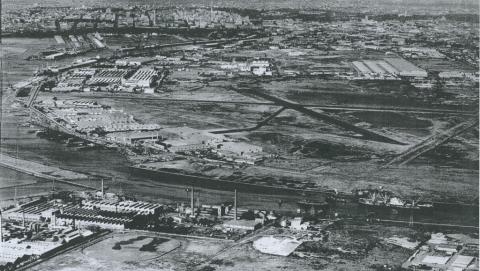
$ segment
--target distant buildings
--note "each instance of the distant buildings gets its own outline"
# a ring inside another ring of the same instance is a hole
[[[125,79],[123,83],[123,85],[127,86],[128,87],[138,87],[149,88],[154,81],[157,76],[157,72],[153,69],[144,68],[136,71],[129,79]]]
[[[163,205],[155,203],[151,203],[139,201],[120,201],[120,202],[108,200],[83,200],[82,203],[82,207],[86,209],[97,209],[105,211],[124,213],[128,213],[133,212],[141,214],[157,214],[163,209]]]
[[[374,79],[389,80],[396,79],[401,77],[408,78],[424,78],[428,76],[427,72],[424,70],[415,66],[415,65],[408,61],[401,58],[386,58],[383,60],[369,60],[357,61],[351,62],[358,75],[366,79]]]
[[[97,72],[87,83],[92,86],[99,85],[111,85],[115,84],[120,85],[125,77],[127,75],[128,71],[123,69],[102,69],[97,71]]]
[[[427,77],[428,73],[424,70],[419,68],[410,62],[401,58],[386,58],[385,61],[395,68],[400,76],[408,77],[421,78]]]
[[[251,59],[253,60],[240,61],[234,60],[231,62],[220,62],[220,69],[238,72],[248,72],[254,75],[259,76],[273,76],[273,66],[268,59]]]
[[[417,250],[414,253],[402,266],[404,268],[408,270],[428,270],[451,271],[478,270],[479,266],[478,259],[478,239],[473,239],[461,234],[457,234],[445,235],[441,233],[431,234],[431,238]]]
[[[207,131],[199,130],[188,127],[178,127],[174,128],[168,128],[162,129],[161,134],[169,139],[162,142],[162,143],[169,151],[174,152],[184,152],[202,150],[213,148],[216,148],[217,144],[221,143],[224,139],[224,135],[218,135],[210,133]]]

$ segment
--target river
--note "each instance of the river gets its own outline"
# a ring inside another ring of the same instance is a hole
[[[133,174],[128,161],[119,153],[113,150],[95,148],[79,150],[67,146],[63,143],[40,138],[33,133],[36,128],[24,125],[29,117],[22,107],[14,104],[11,92],[3,91],[0,152],[16,157],[66,169],[98,175],[107,176],[106,185],[110,191],[136,197],[140,199],[153,200],[162,203],[169,203],[181,201],[189,203],[189,195],[186,190],[187,184],[176,180],[174,176],[167,176],[148,178]],[[50,46],[51,40],[43,39],[39,40],[27,39],[5,39],[3,43],[9,45],[1,50],[4,57],[4,65],[9,68],[4,78],[8,76],[5,81],[12,83],[29,77],[40,63],[37,61],[33,63],[24,60],[25,54],[34,52]],[[272,191],[263,191],[239,191],[238,202],[240,208],[249,208],[273,210],[284,212],[296,212],[298,206],[297,202],[305,199],[318,200],[324,197],[319,194],[306,195],[298,192],[277,193]],[[24,186],[17,189],[17,196],[49,191],[52,185],[35,177],[19,173],[0,167],[0,187],[11,187],[0,190],[0,199],[13,198],[15,189],[11,185],[34,183],[30,186]],[[442,207],[427,213],[414,213],[415,221],[435,221],[445,223],[458,223],[472,225],[478,225],[478,209],[456,207],[447,209]],[[209,188],[197,181],[196,186],[196,196],[200,204],[215,204],[233,200],[233,187],[227,187],[216,189]],[[349,203],[344,205],[340,204],[331,213],[337,212],[344,216],[368,215],[369,209]],[[382,217],[408,220],[411,214],[396,214],[388,212],[381,214]],[[77,189],[62,185],[58,185],[56,189]],[[100,185],[92,183],[88,185]]]

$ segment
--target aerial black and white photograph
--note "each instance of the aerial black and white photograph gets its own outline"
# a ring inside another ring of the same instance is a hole
[[[479,271],[479,0],[0,0],[0,271],[26,270],[39,271],[312,271]]]

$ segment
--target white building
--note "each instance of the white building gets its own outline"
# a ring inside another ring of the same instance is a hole
[[[290,229],[297,230],[307,230],[310,224],[307,222],[303,223],[303,219],[300,217],[295,217],[291,222]]]
[[[143,68],[145,69],[140,69],[132,75],[129,79],[125,80],[123,84],[126,86],[131,87],[140,87],[149,88],[154,81],[156,76],[157,76],[157,72],[153,69]]]

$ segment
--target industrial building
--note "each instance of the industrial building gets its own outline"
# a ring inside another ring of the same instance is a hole
[[[72,225],[77,228],[86,228],[91,226],[95,226],[99,227],[103,229],[120,230],[126,229],[124,225],[132,222],[132,218],[127,218],[107,217],[100,215],[96,212],[92,211],[91,213],[86,212],[85,209],[73,209],[67,213],[57,215],[54,220],[55,225],[61,225],[63,226]]]
[[[129,79],[123,81],[123,85],[127,86],[128,87],[140,87],[147,88],[151,86],[157,76],[157,72],[153,69],[145,68],[137,70]]]
[[[100,69],[88,82],[89,85],[107,85],[116,84],[120,85],[122,83],[122,79],[126,76],[128,72],[127,70],[117,69]]]
[[[120,59],[115,61],[115,65],[120,66],[131,66],[138,67],[153,61],[157,59],[154,58],[138,57],[136,58],[126,58]]]
[[[419,68],[410,62],[404,59],[400,58],[385,58],[385,61],[392,66],[397,70],[399,75],[401,76],[408,77],[420,78],[424,78],[428,75],[426,71],[420,68]]]
[[[136,201],[125,201],[115,202],[104,200],[83,200],[82,203],[82,207],[88,209],[97,209],[105,211],[117,212],[122,213],[126,213],[135,212],[141,214],[157,214],[163,209],[163,205],[156,203],[151,203],[139,201],[135,202]]]
[[[464,238],[464,235],[445,235],[441,233],[436,233],[431,235],[431,238],[417,250],[414,253],[402,266],[404,269],[411,270],[434,270],[449,271],[478,270],[479,264],[478,259],[479,258],[473,255],[478,255],[478,239]],[[471,242],[467,242],[464,240],[471,240]]]
[[[134,144],[138,142],[152,142],[152,143],[156,142],[160,139],[159,137],[159,133],[156,131],[134,131],[132,132],[120,132],[110,133],[106,135],[107,140],[125,144]]]
[[[65,204],[61,202],[51,201],[34,201],[32,203],[20,206],[2,213],[3,217],[7,220],[29,222],[36,222],[45,221],[51,219],[53,215],[61,209],[66,211],[74,206],[71,204]]]
[[[383,60],[370,60],[356,61],[352,62],[352,66],[356,71],[358,75],[364,78],[369,79],[379,79],[383,80],[390,79],[398,79],[398,77],[415,78],[424,78],[428,75],[426,71],[417,67],[410,62],[401,58],[386,58]]]
[[[161,130],[161,135],[164,137],[169,139],[162,142],[161,144],[165,146],[169,151],[174,152],[180,152],[201,150],[205,149],[216,148],[218,144],[225,140],[224,136],[210,133],[206,131],[199,130],[188,127],[178,127],[174,128],[166,128]]]
[[[255,220],[235,220],[235,219],[223,223],[223,227],[228,230],[232,230],[249,231],[253,231],[261,227],[261,223]]]

